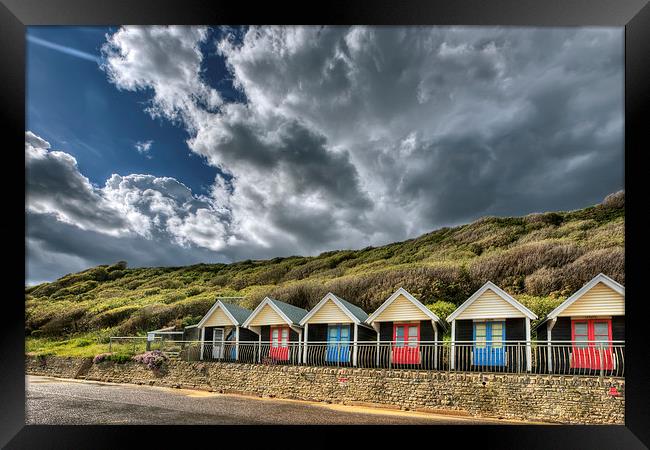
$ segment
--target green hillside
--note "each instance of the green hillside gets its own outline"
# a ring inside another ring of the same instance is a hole
[[[250,260],[229,264],[203,264],[181,267],[149,268],[127,268],[125,261],[108,266],[100,266],[65,276],[53,282],[25,288],[27,350],[34,351],[50,348],[63,352],[79,347],[78,353],[93,353],[96,342],[106,342],[109,335],[134,335],[169,325],[181,326],[196,323],[218,296],[243,296],[242,306],[253,309],[266,295],[309,309],[330,290],[371,313],[396,289],[402,286],[425,303],[441,317],[445,317],[486,281],[491,280],[516,297],[541,317],[600,271],[624,284],[624,192],[609,195],[600,205],[568,212],[551,212],[518,217],[486,217],[467,225],[440,229],[411,240],[378,247],[327,252],[315,257],[296,256],[266,260]]]

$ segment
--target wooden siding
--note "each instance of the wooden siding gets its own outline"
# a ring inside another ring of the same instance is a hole
[[[400,294],[391,304],[376,317],[375,321],[380,322],[386,322],[390,321],[392,322],[422,320],[431,320],[431,318],[422,311],[414,304],[404,296]]]
[[[224,312],[221,307],[217,307],[208,318],[204,324],[205,327],[212,326],[230,326],[234,325],[229,317]]]
[[[262,308],[252,320],[249,325],[250,326],[275,325],[286,325],[286,322],[272,307],[267,304]]]
[[[456,319],[480,319],[499,318],[526,317],[523,313],[509,303],[491,289],[486,289],[486,291],[473,301]]]
[[[353,321],[329,298],[318,311],[310,318],[309,318],[307,323],[313,324],[319,323],[323,324],[330,323],[352,323]]]
[[[624,296],[616,292],[608,286],[601,282],[599,282],[587,292],[575,301],[558,315],[561,317],[582,316],[603,316],[625,315],[624,302]]]

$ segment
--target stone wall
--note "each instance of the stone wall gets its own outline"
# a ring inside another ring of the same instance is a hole
[[[335,403],[373,405],[415,410],[467,414],[477,416],[577,424],[624,424],[625,381],[619,378],[605,378],[550,375],[487,374],[443,372],[286,366],[274,366],[204,362],[171,361],[159,371],[153,371],[140,364],[132,362],[121,364],[108,362],[92,365],[79,373],[79,377],[93,380],[207,390],[226,393],[234,393]],[[620,395],[615,397],[609,393],[612,386]]]
[[[59,356],[32,357],[28,356],[26,359],[26,372],[30,374],[68,378],[72,378],[83,377],[92,365],[92,358],[58,357]]]

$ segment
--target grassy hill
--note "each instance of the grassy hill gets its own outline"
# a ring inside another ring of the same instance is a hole
[[[53,282],[25,288],[27,350],[74,354],[91,354],[112,335],[134,335],[169,325],[183,326],[196,323],[207,311],[217,296],[243,296],[242,306],[253,308],[267,295],[307,309],[315,305],[329,290],[371,312],[401,285],[420,299],[441,317],[445,317],[486,281],[492,280],[542,317],[600,271],[624,284],[624,192],[609,195],[600,205],[567,212],[550,212],[518,217],[485,217],[467,225],[440,229],[413,239],[380,247],[327,252],[315,257],[296,256],[266,260],[248,260],[230,264],[202,264],[184,267],[128,268],[125,262],[101,266],[65,276]]]

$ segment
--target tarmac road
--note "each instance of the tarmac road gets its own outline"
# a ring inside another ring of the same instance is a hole
[[[277,424],[487,424],[524,423],[493,419],[486,419],[364,407],[336,405],[292,400],[272,399],[191,390],[54,378],[28,375],[26,379],[26,424],[165,424]]]

